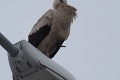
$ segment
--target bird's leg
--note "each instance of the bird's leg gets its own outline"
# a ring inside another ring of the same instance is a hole
[[[46,44],[46,50],[45,54],[48,58],[50,54],[49,51],[48,44]]]
[[[65,47],[67,46],[61,45],[63,42],[61,39],[59,42],[58,40],[58,45],[55,47]]]
[[[67,47],[63,45],[62,45],[59,47]]]

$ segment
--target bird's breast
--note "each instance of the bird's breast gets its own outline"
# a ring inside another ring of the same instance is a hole
[[[59,8],[58,10],[54,10],[53,15],[53,19],[51,29],[50,35],[51,34],[58,38],[58,37],[61,38],[67,39],[70,33],[70,27],[73,20],[73,16],[74,17],[72,13],[71,9],[63,9],[63,7]],[[66,11],[67,10],[69,11]]]

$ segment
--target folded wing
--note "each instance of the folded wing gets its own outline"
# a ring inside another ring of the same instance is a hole
[[[53,10],[51,9],[47,11],[38,21],[34,26],[31,31],[28,37],[28,42],[32,44],[33,46],[37,48],[40,43],[49,33],[51,29],[53,14]]]

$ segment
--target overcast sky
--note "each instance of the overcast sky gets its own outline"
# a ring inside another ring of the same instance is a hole
[[[62,66],[74,75],[77,80],[120,80],[120,0],[68,0],[68,3],[73,6],[77,8],[78,18],[74,22],[71,27],[71,34],[67,41],[63,44],[68,47],[65,48],[61,48],[57,55],[52,59],[56,62]],[[27,37],[30,31],[33,26],[37,21],[48,9],[52,8],[52,6],[53,0],[0,0],[0,32],[1,32],[13,43],[15,43],[23,39],[27,40]],[[0,75],[1,79],[0,80],[12,80],[12,73],[11,73],[7,57],[7,53],[0,45]]]

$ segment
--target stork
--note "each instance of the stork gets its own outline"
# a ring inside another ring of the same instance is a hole
[[[67,40],[68,37],[70,33],[70,28],[71,24],[77,15],[76,11],[78,10],[72,6],[71,7],[68,3],[67,5],[67,0],[54,0],[53,7],[53,9],[49,9],[37,22],[33,27],[31,31],[28,36],[28,42],[30,43],[39,50],[43,53],[50,58],[53,58],[59,50],[65,40]]]

